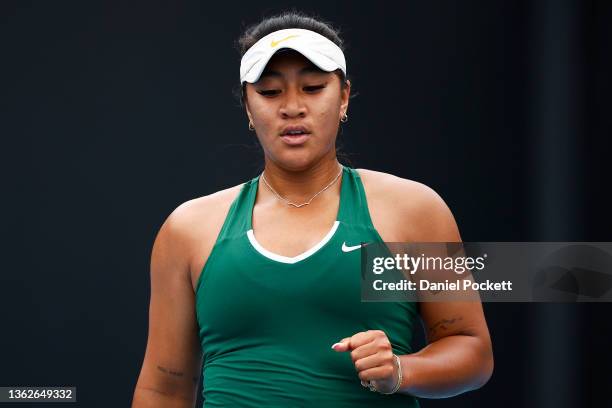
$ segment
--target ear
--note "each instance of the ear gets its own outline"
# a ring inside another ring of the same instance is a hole
[[[340,118],[341,118],[347,113],[348,109],[350,95],[351,89],[351,85],[350,80],[346,80],[346,86],[343,90],[341,87],[341,97],[340,114]]]
[[[242,105],[244,105],[247,115],[249,121],[252,122],[252,117],[248,104],[248,99],[247,95],[248,93],[248,89],[250,85],[249,83],[245,83],[244,90],[240,92],[243,92],[242,97],[243,97],[242,101]]]
[[[244,100],[244,104],[248,119],[251,122],[253,122],[252,114],[251,113],[248,104],[248,100],[246,97]]]

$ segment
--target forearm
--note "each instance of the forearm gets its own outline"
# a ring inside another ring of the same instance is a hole
[[[403,379],[399,392],[425,398],[446,398],[479,388],[485,384],[491,376],[493,368],[493,359],[490,347],[477,337],[464,335],[451,335],[440,339],[428,345],[417,353],[400,356],[402,367]]]
[[[195,408],[195,399],[191,399],[176,395],[164,393],[158,390],[147,388],[137,387],[134,394],[131,408],[153,408],[157,407],[162,408]]]

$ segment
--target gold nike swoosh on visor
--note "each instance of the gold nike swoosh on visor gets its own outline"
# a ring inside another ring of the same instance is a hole
[[[286,37],[277,41],[272,40],[271,43],[271,47],[275,47],[281,42],[289,39],[294,37],[298,37],[300,35],[290,35]]]

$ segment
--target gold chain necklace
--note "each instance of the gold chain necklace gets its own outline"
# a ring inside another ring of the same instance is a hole
[[[340,172],[336,175],[334,179],[326,186],[309,199],[308,201],[301,204],[296,204],[283,197],[274,190],[269,184],[265,178],[263,171],[261,177],[267,187],[274,193],[276,197],[288,204],[297,208],[307,205],[311,203],[313,199],[323,192],[335,183],[342,173],[342,167]]]

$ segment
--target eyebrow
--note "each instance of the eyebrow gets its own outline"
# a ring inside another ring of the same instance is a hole
[[[319,68],[314,65],[311,65],[304,67],[300,70],[298,74],[301,75],[312,73],[324,73],[326,72]],[[281,77],[284,75],[283,74],[277,71],[270,70],[266,69],[260,76],[260,79],[266,77]]]

